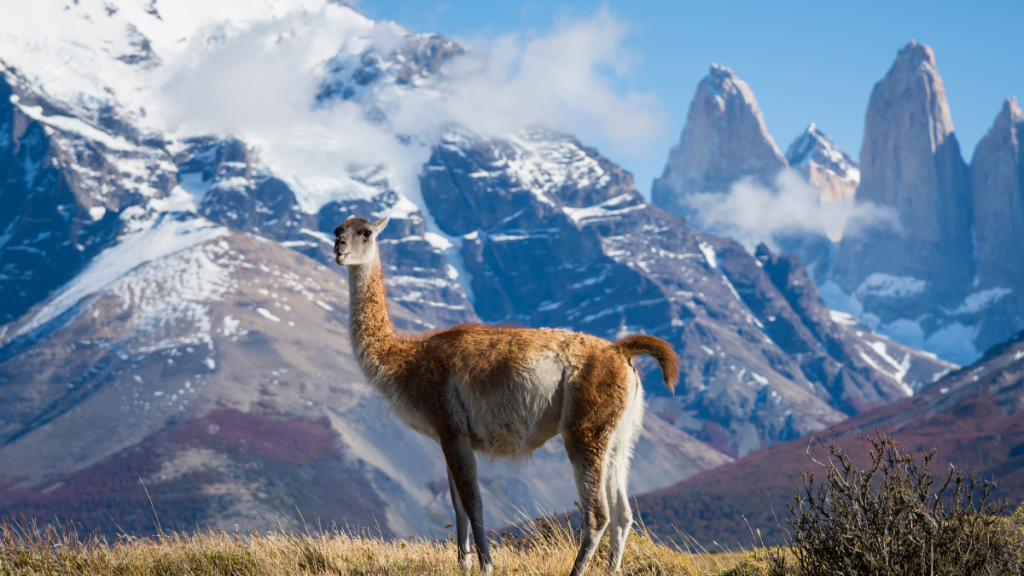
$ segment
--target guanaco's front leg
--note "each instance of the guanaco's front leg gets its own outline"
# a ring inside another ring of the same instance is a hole
[[[469,518],[463,506],[450,469],[448,471],[448,479],[451,498],[456,517],[457,551],[460,568],[467,571],[471,569],[472,565],[470,546],[470,523]]]
[[[483,521],[483,512],[482,499],[477,481],[476,462],[469,439],[464,434],[441,442],[454,488],[453,495],[457,495],[461,502],[464,513],[468,518],[472,531],[482,574],[490,574],[493,569],[488,542]],[[455,513],[458,517],[458,506]]]

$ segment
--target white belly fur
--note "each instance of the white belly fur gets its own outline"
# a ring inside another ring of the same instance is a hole
[[[525,458],[558,432],[558,425],[561,417],[564,382],[570,373],[570,367],[552,352],[542,356],[505,383],[467,383],[456,381],[451,382],[465,412],[465,428],[470,437],[474,450],[496,457]],[[496,392],[480,392],[489,388]]]

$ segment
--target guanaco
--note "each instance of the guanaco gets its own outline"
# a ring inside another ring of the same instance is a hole
[[[529,329],[466,324],[419,336],[396,335],[387,307],[385,283],[376,240],[389,221],[387,217],[374,222],[352,216],[334,229],[336,263],[348,268],[350,293],[350,334],[353,351],[367,379],[380,392],[407,426],[439,442],[446,462],[452,503],[455,510],[459,564],[465,571],[471,567],[470,530],[474,540],[481,572],[488,575],[493,568],[483,521],[483,509],[474,451],[494,457],[524,458],[557,434],[561,434],[574,474],[582,515],[582,542],[570,575],[583,575],[605,530],[610,526],[609,570],[618,572],[632,517],[627,495],[628,472],[633,450],[641,430],[644,402],[641,381],[631,358],[648,353],[659,363],[667,387],[672,391],[678,378],[678,356],[666,341],[649,335],[632,335],[613,343],[592,335],[559,329]]]

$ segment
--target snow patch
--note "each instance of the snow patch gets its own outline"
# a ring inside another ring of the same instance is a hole
[[[923,293],[927,287],[927,282],[910,276],[898,276],[876,272],[868,276],[856,290],[855,294],[860,297],[869,296],[888,298],[905,298],[919,295]]]
[[[971,364],[981,356],[974,343],[976,335],[976,328],[957,322],[945,326],[926,336],[919,322],[908,319],[899,319],[888,324],[877,326],[876,331],[907,346],[935,354],[944,360],[963,366]]]
[[[699,242],[699,248],[705,257],[708,264],[711,269],[717,269],[716,253],[713,247],[709,243],[703,242]]]
[[[322,232],[316,231],[306,228],[301,228],[300,233],[310,236],[319,240],[322,242],[332,246],[334,245],[334,239],[327,234]]]
[[[237,334],[240,323],[239,319],[235,319],[230,315],[224,316],[223,322],[224,328],[223,326],[222,332],[224,336],[231,336]]]
[[[967,296],[962,304],[955,310],[949,314],[956,315],[976,313],[986,308],[1008,294],[1012,293],[1012,289],[1001,287],[998,287],[973,293]]]
[[[280,318],[276,316],[266,309],[262,307],[257,307],[256,312],[265,318],[275,322],[280,322]]]
[[[446,237],[436,233],[430,232],[425,232],[424,238],[432,247],[441,251],[445,251],[453,247],[453,243]]]
[[[909,353],[905,354],[902,360],[898,362],[891,356],[887,352],[887,345],[883,342],[878,341],[874,342],[868,342],[867,345],[893,369],[889,371],[879,370],[892,376],[908,396],[913,396],[914,390],[902,380],[908,372],[911,366],[911,356]],[[869,361],[876,369],[880,368]],[[862,354],[866,360],[868,358]]]
[[[11,102],[17,106],[22,113],[31,118],[63,132],[74,134],[86,139],[100,143],[110,149],[122,151],[135,151],[139,149],[123,138],[114,136],[90,126],[80,119],[67,116],[44,116],[41,106],[24,106],[17,103],[16,96],[11,96]]]
[[[231,277],[235,262],[214,261],[225,249],[214,245],[193,247],[141,265],[111,284],[108,291],[120,300],[120,310],[131,313],[127,326],[127,333],[123,340],[134,342],[133,352],[146,353],[168,348],[201,344],[212,346],[212,323],[207,302],[221,299],[224,293],[233,288]]]
[[[583,208],[579,208],[563,207],[563,211],[577,224],[583,223],[613,220],[624,214],[645,208],[647,205],[642,203],[618,209],[613,208],[634,198],[631,194],[624,194],[608,200],[596,205]]]
[[[140,223],[138,231],[127,235],[121,242],[101,252],[88,266],[66,285],[25,324],[17,331],[16,336],[21,336],[36,329],[65,312],[85,297],[96,293],[141,264],[161,258],[215,238],[230,235],[228,229],[199,217],[176,218],[169,214],[162,214],[152,220]]]
[[[828,310],[832,321],[843,326],[856,326],[861,323],[859,319],[848,313],[835,310]]]

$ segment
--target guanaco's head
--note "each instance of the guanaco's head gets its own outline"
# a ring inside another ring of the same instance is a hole
[[[334,251],[337,265],[357,266],[373,263],[377,255],[377,237],[387,224],[389,220],[389,216],[375,222],[371,222],[363,218],[351,216],[334,230],[335,238]]]

